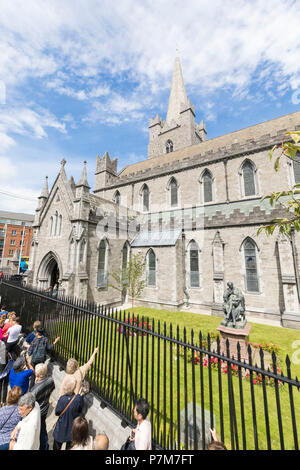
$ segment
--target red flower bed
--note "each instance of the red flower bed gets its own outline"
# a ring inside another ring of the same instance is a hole
[[[146,322],[140,321],[135,317],[129,319],[125,319],[125,324],[126,322],[129,326],[133,326],[141,328],[145,330],[151,331],[151,325]],[[125,326],[119,326],[121,327],[117,327],[117,331],[122,334],[124,334],[124,330],[126,330],[126,334],[130,336],[143,336],[147,335],[147,332],[135,331],[134,329],[123,327]]]

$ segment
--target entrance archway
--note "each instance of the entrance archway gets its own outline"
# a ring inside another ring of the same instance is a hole
[[[38,286],[44,289],[51,287],[53,288],[56,283],[59,282],[62,276],[62,271],[61,264],[59,258],[55,253],[51,251],[44,257],[40,265],[38,272],[37,283],[38,281]]]
[[[59,270],[58,265],[56,261],[53,262],[51,268],[49,265],[50,273],[50,286],[53,288],[56,283],[58,282],[59,278]]]

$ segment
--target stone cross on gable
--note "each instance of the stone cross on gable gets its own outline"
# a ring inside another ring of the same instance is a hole
[[[66,159],[65,161],[64,157],[61,161],[61,166],[64,167],[66,163]]]

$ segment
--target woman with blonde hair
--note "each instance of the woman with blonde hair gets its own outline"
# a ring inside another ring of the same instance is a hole
[[[75,418],[82,412],[83,404],[83,396],[75,393],[76,381],[75,377],[71,375],[67,375],[64,381],[63,390],[63,394],[58,401],[55,410],[55,414],[58,418],[53,433],[54,442],[53,443],[53,450],[61,450],[62,444],[66,442],[66,450],[70,449],[72,440],[71,436],[72,430],[72,425]]]
[[[0,409],[0,450],[8,450],[9,448],[10,436],[12,432],[21,419],[18,409],[18,402],[22,394],[22,389],[18,386],[14,386],[8,393],[6,403],[7,404]]]
[[[14,311],[7,313],[7,318],[4,325],[2,329],[2,333],[4,338],[7,338],[8,334],[8,329],[13,326],[13,323],[14,321],[17,317],[16,313]]]
[[[87,363],[80,367],[76,359],[72,358],[69,359],[66,366],[66,375],[62,382],[59,397],[63,394],[64,383],[68,376],[71,375],[76,379],[76,383],[75,392],[76,394],[80,393],[82,386],[83,381],[94,360],[95,357],[98,352],[98,347],[95,349]]]

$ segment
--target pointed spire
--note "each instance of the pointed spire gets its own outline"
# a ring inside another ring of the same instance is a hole
[[[85,161],[84,160],[84,165],[81,177],[77,185],[75,186],[85,186],[89,188],[90,188],[87,179],[87,171],[86,166],[87,162]]]
[[[48,183],[48,176],[46,176],[44,186],[40,195],[39,198],[46,198],[46,200],[49,196]]]
[[[179,117],[182,104],[187,105],[187,98],[183,78],[181,66],[179,57],[178,53],[178,49],[176,49],[176,55],[175,59],[172,79],[172,83],[170,92],[166,122],[169,123],[173,120],[176,122]]]

